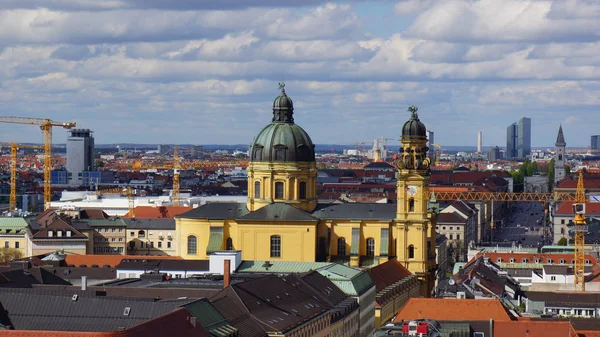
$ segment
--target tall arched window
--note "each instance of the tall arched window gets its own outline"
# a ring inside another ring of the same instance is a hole
[[[187,243],[187,254],[190,255],[196,255],[197,253],[197,240],[196,236],[195,236],[191,235],[193,236],[188,236]]]
[[[559,154],[558,159],[560,161],[562,161],[562,154]]]
[[[411,244],[408,248],[408,258],[410,259],[414,258],[415,254],[414,253],[414,246],[412,245]]]
[[[260,199],[260,182],[258,181],[257,180],[254,184],[254,198]]]
[[[270,237],[270,257],[281,257],[281,236],[278,235],[274,235]]]
[[[366,241],[366,256],[370,256],[371,257],[375,256],[375,242],[373,238],[368,238]]]
[[[275,185],[275,199],[283,199],[284,197],[284,183],[282,182],[276,182]]]
[[[414,199],[410,199],[409,202],[409,212],[414,212],[414,209],[415,203]]]
[[[337,255],[342,256],[346,256],[346,242],[345,238],[341,237],[342,238],[338,238],[337,245]]]
[[[226,250],[233,250],[232,237],[231,239],[230,237],[226,239]]]
[[[300,182],[299,185],[299,199],[306,199],[307,191],[307,183],[305,182]]]

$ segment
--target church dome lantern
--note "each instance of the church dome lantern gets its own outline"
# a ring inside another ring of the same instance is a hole
[[[412,106],[407,109],[412,113],[410,119],[403,125],[402,132],[402,139],[427,139],[427,134],[425,125],[420,121],[417,112],[419,108]]]

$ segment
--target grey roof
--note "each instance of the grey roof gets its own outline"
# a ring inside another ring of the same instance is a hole
[[[124,328],[128,328],[166,314],[185,304],[192,302],[194,300],[182,300],[156,301],[152,299],[119,298],[103,297],[79,296],[53,294],[38,294],[25,292],[17,290],[5,290],[0,293],[0,302],[2,306],[8,313],[11,325],[18,330],[88,331],[114,331]],[[128,314],[125,316],[125,308],[130,308]]]
[[[561,126],[560,124],[559,129],[555,146],[566,146],[566,142],[565,141],[563,132],[562,128],[562,124]]]
[[[40,267],[34,267],[27,270],[22,270],[22,269],[6,271],[0,273],[0,288],[30,288],[35,284],[68,285],[72,284],[64,280],[58,275],[56,275]]]
[[[171,218],[148,219],[144,219],[134,218],[136,219],[129,218],[125,218],[122,220],[126,223],[127,229],[134,229],[157,230],[175,230],[176,228],[175,224],[175,220]]]
[[[173,271],[178,271],[182,270],[187,271],[209,271],[209,260],[163,260],[141,259],[124,259],[114,268],[118,270],[150,270]]]
[[[395,204],[363,203],[350,203],[346,204],[319,204],[312,215],[321,219],[349,219],[372,220],[380,220],[387,221],[395,219],[397,208]]]
[[[229,202],[224,203],[208,203],[175,217],[178,218],[204,219],[215,220],[234,219],[245,215],[249,213],[245,203]]]
[[[236,220],[251,221],[301,221],[318,222],[318,219],[308,213],[288,204],[282,203],[272,203],[261,208],[253,212],[251,212],[243,216],[236,218]]]

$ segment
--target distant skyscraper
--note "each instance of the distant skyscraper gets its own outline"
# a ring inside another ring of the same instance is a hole
[[[477,147],[477,151],[478,153],[482,153],[482,138],[483,136],[482,131],[478,131],[478,136]]]
[[[522,117],[518,122],[514,123],[507,128],[507,143],[506,158],[510,159],[515,158],[526,158],[531,152],[531,118]]]
[[[83,181],[83,171],[91,171],[94,167],[94,139],[92,135],[92,131],[88,129],[74,129],[69,131],[70,135],[67,141],[67,160],[66,167],[68,174],[68,184],[80,186]]]
[[[497,146],[488,150],[488,160],[490,161],[494,161],[502,159],[502,154],[500,148]]]
[[[558,132],[557,139],[555,144],[556,154],[554,166],[554,170],[555,176],[554,181],[555,183],[561,180],[565,177],[566,173],[565,166],[565,159],[564,157],[566,144],[563,133],[562,126],[561,124]]]
[[[428,139],[427,143],[427,147],[429,147],[428,157],[430,158],[434,158],[435,156],[435,150],[432,145],[433,144],[435,144],[434,136],[434,132],[429,130],[427,130],[427,139]]]
[[[594,150],[600,149],[600,135],[595,135],[591,136],[591,149]]]

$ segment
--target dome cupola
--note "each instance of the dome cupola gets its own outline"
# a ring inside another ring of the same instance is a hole
[[[284,89],[285,85],[280,83],[281,94],[273,101],[273,115],[272,122],[263,128],[256,137],[252,145],[251,152],[250,161],[255,162],[315,162],[314,144],[304,129],[294,123],[293,112],[293,103],[292,99],[288,97]]]

